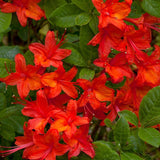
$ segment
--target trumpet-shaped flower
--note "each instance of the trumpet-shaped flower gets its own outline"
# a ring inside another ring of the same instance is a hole
[[[95,60],[94,63],[96,65],[100,67],[101,67],[105,68],[105,72],[106,72],[110,75],[111,79],[112,82],[115,83],[121,82],[124,78],[124,76],[130,78],[133,76],[133,73],[130,67],[129,66],[128,61],[126,57],[126,54],[122,52],[122,53],[117,54],[115,57],[111,59],[112,58],[102,58],[104,57]]]
[[[100,76],[96,78],[91,81],[84,79],[78,79],[77,81],[80,86],[81,86],[84,91],[80,98],[79,98],[78,102],[78,106],[80,107],[87,106],[85,105],[89,102],[93,109],[95,110],[101,106],[101,102],[106,101],[111,101],[113,98],[114,94],[114,90],[105,86],[107,79],[105,75],[106,74],[101,74]]]
[[[82,126],[80,125],[88,124],[89,122],[89,121],[88,117],[83,117],[77,116],[77,102],[74,100],[70,100],[68,104],[65,112],[61,112],[53,114],[53,119],[55,120],[51,125],[51,129],[56,129],[60,132],[64,131],[64,133],[65,133],[67,137],[71,137],[76,131],[77,130],[77,126]]]
[[[68,154],[68,158],[69,160],[74,156],[78,156],[80,153],[82,151],[88,155],[92,158],[95,156],[95,152],[93,148],[93,146],[91,142],[91,138],[88,134],[89,127],[87,126],[89,125],[84,125],[80,127],[72,137],[68,138],[64,133],[63,138],[63,139],[65,142],[66,143],[70,146],[70,149]]]
[[[34,118],[28,121],[29,129],[33,129],[38,132],[40,133],[44,133],[44,129],[47,123],[49,123],[50,119],[50,113],[56,109],[55,106],[51,105],[48,104],[48,101],[46,95],[45,95],[43,90],[39,90],[37,93],[37,97],[36,101],[30,101],[32,102],[27,101],[27,103],[23,109],[22,110],[23,115]]]
[[[7,77],[3,78],[0,79],[0,81],[4,82],[8,85],[13,85],[11,86],[17,85],[18,92],[21,98],[25,98],[28,94],[30,90],[37,90],[41,88],[42,86],[40,78],[41,76],[39,73],[38,75],[39,67],[30,65],[26,65],[25,59],[23,55],[19,54],[18,53],[15,57],[15,66],[16,72],[14,73],[10,73]]]
[[[105,2],[102,0],[92,0],[93,3],[96,8],[100,14],[99,19],[99,28],[102,28],[107,27],[108,24],[112,24],[116,26],[121,29],[123,29],[125,26],[126,25],[123,20],[126,16],[127,17],[131,10],[131,5],[132,1],[131,0],[127,0],[122,2],[119,2],[119,0],[106,0]]]
[[[123,34],[122,30],[121,30],[115,26],[111,24],[108,25],[108,26],[104,28],[100,28],[99,31],[99,33],[95,35],[92,39],[88,44],[90,45],[97,46],[95,45],[99,44],[99,48],[98,49],[99,53],[99,57],[107,57],[110,52],[111,48],[115,49],[120,45],[118,44],[122,43]]]
[[[49,31],[46,36],[45,41],[45,45],[44,45],[40,43],[34,43],[30,44],[29,48],[32,53],[33,51],[34,57],[34,61],[36,65],[40,65],[44,67],[46,67],[53,66],[57,68],[58,67],[63,64],[62,61],[62,60],[71,54],[71,50],[67,49],[61,49],[59,48],[61,44],[64,40],[64,35],[63,35],[61,40],[57,45],[56,42],[55,35],[53,31]]]
[[[1,11],[2,12],[9,13],[16,12],[18,19],[20,23],[23,27],[25,27],[27,23],[27,18],[31,18],[35,20],[39,20],[43,17],[45,16],[44,11],[39,7],[37,3],[38,3],[42,0],[13,0],[13,2],[12,3],[6,2],[8,3],[3,3],[0,5]]]
[[[10,147],[13,149],[2,151],[0,149],[0,156],[7,156],[18,151],[22,149],[24,149],[23,156],[24,157],[29,154],[30,150],[34,144],[33,139],[33,131],[29,130],[28,127],[27,123],[25,122],[23,127],[24,131],[24,136],[19,136],[15,138],[16,140],[15,144],[18,145],[14,147]]]
[[[58,96],[61,92],[62,90],[68,95],[73,98],[77,98],[78,94],[76,89],[71,81],[75,76],[77,72],[77,69],[74,67],[73,67],[67,72],[66,73],[63,67],[64,66],[60,66],[55,72],[47,73],[46,73],[42,76],[41,80],[44,86],[46,86],[50,87],[49,90],[49,92],[48,97],[52,98]]]
[[[135,63],[136,64],[138,69],[137,74],[136,81],[139,85],[142,84],[150,85],[150,86],[154,87],[160,84],[160,79],[159,75],[160,69],[160,59],[159,61],[160,55],[160,47],[155,45],[155,49],[151,55],[149,56],[144,52],[139,52],[137,53],[137,57]]]
[[[51,129],[53,130],[48,130],[47,133],[43,134],[35,134],[33,138],[34,142],[34,145],[30,150],[29,154],[24,156],[25,159],[35,160],[39,159],[44,160],[56,160],[56,156],[59,156],[64,154],[69,150],[69,146],[64,144],[59,144],[60,136],[57,130],[55,130]]]

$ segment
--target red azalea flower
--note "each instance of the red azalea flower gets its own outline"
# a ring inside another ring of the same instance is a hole
[[[78,108],[78,112],[81,113],[83,112],[83,116],[85,117],[88,117],[90,121],[92,120],[93,116],[99,119],[100,120],[104,120],[106,117],[106,113],[108,113],[107,107],[106,106],[106,102],[101,102],[100,107],[96,109],[93,109],[91,105],[89,104],[91,103],[87,103],[85,106],[79,107]]]
[[[69,150],[69,146],[64,144],[59,144],[60,136],[57,130],[56,130],[51,129],[46,132],[48,133],[42,134],[35,134],[33,138],[34,142],[35,145],[31,148],[29,153],[22,158],[33,160],[33,159],[36,160],[40,159],[43,160],[56,160],[56,156],[60,156],[64,154]]]
[[[118,89],[117,94],[113,99],[110,105],[107,106],[108,111],[108,115],[105,117],[111,120],[112,121],[114,121],[116,118],[118,114],[118,112],[122,111],[123,110],[128,110],[132,111],[134,110],[133,103],[132,98],[131,100],[132,96],[131,98],[130,95],[128,97],[128,91],[130,87],[128,85],[128,79],[127,81],[123,87],[119,90]]]
[[[131,0],[127,1],[129,0],[123,2],[119,2],[119,0],[106,0],[105,2],[102,0],[92,0],[93,3],[96,8],[100,14],[99,19],[99,28],[102,28],[107,27],[108,24],[112,24],[116,26],[121,29],[123,29],[125,26],[126,25],[123,20],[126,16],[127,17],[131,10],[131,5],[132,1]]]
[[[80,125],[88,124],[89,122],[89,121],[88,117],[83,117],[77,116],[77,104],[75,100],[70,100],[68,104],[65,112],[61,112],[53,114],[53,119],[55,120],[51,125],[51,129],[56,129],[60,132],[64,131],[64,133],[65,133],[67,137],[71,137],[76,131],[77,130],[77,126],[82,126]]]
[[[79,85],[83,88],[84,92],[81,96],[78,101],[78,106],[81,107],[85,106],[88,102],[89,102],[93,109],[95,110],[101,106],[101,102],[106,101],[111,101],[114,95],[114,90],[105,86],[107,79],[104,73],[98,77],[94,79],[91,81],[84,79],[78,79],[77,81]]]
[[[118,54],[113,58],[112,59],[110,58],[102,58],[104,57],[95,60],[94,63],[96,65],[100,67],[101,67],[105,68],[105,72],[106,72],[110,75],[111,79],[111,80],[113,83],[117,83],[121,82],[124,78],[124,76],[130,78],[133,76],[133,73],[128,63],[128,61],[126,57],[126,54],[123,52]]]
[[[36,101],[32,101],[32,102],[27,101],[27,103],[23,109],[22,110],[22,114],[29,117],[33,117],[33,119],[31,119],[28,121],[29,129],[33,129],[39,133],[44,133],[44,129],[46,125],[46,124],[50,122],[50,114],[55,110],[56,110],[55,106],[51,105],[48,104],[48,101],[46,96],[43,91],[44,90],[41,90],[37,92],[37,97]]]
[[[15,67],[16,71],[15,73],[9,73],[11,74],[4,78],[1,78],[0,81],[4,82],[8,85],[13,85],[11,86],[17,85],[18,92],[20,97],[23,98],[25,98],[28,94],[30,90],[37,90],[41,88],[42,86],[40,78],[41,76],[39,73],[38,75],[39,67],[30,65],[26,65],[25,59],[23,55],[19,54],[18,53],[15,57],[15,61],[16,65]]]
[[[66,143],[70,146],[70,149],[68,154],[68,158],[69,160],[72,158],[70,157],[78,156],[80,153],[82,151],[88,155],[92,158],[94,158],[95,154],[95,152],[93,146],[91,142],[91,138],[88,134],[89,129],[88,125],[83,125],[85,126],[82,126],[77,130],[75,134],[71,135],[73,136],[69,138],[64,134],[63,135],[63,139],[65,142]]]
[[[11,3],[3,3],[0,5],[1,11],[2,12],[9,13],[16,12],[18,19],[20,23],[23,27],[25,27],[27,23],[27,18],[31,18],[35,20],[39,20],[43,17],[45,16],[44,12],[37,4],[42,0],[13,0],[13,2]]]
[[[160,32],[160,18],[152,16],[147,13],[143,14],[141,17],[137,18],[125,18],[125,20],[130,22],[134,24],[140,28],[140,29],[146,27],[151,28],[149,29],[153,29],[159,32]]]
[[[144,52],[139,52],[137,53],[137,57],[135,61],[136,66],[138,67],[136,80],[137,84],[141,85],[142,84],[151,85],[149,86],[154,87],[160,84],[160,75],[159,77],[160,69],[160,59],[159,61],[160,55],[160,47],[155,45],[155,49],[151,55],[149,56]]]
[[[34,43],[30,44],[29,48],[32,53],[33,51],[34,57],[34,61],[36,65],[40,65],[44,67],[46,67],[53,66],[57,68],[61,65],[63,64],[61,60],[67,57],[71,54],[71,50],[67,49],[61,49],[59,48],[61,44],[64,40],[64,34],[62,37],[61,41],[57,45],[56,42],[55,35],[53,31],[49,31],[46,36],[45,41],[45,45],[38,43]]]
[[[24,123],[23,130],[24,128],[24,136],[19,136],[15,138],[16,140],[15,144],[18,146],[12,147],[1,147],[4,148],[14,148],[9,150],[3,151],[0,150],[0,156],[7,156],[11,154],[16,152],[17,151],[22,150],[20,149],[25,149],[23,153],[23,157],[24,157],[29,154],[30,148],[34,145],[33,138],[33,131],[29,130],[28,127],[27,123]]]
[[[116,49],[120,51],[128,53],[126,55],[129,63],[133,63],[134,61],[135,56],[138,51],[150,48],[151,37],[151,33],[149,29],[145,28],[137,30],[132,26],[126,26],[125,30],[124,31],[123,40]]]
[[[107,57],[110,52],[111,48],[112,48],[116,49],[123,40],[120,38],[123,38],[123,31],[118,28],[115,26],[111,24],[108,25],[108,26],[104,28],[100,28],[99,31],[99,33],[95,35],[92,39],[88,44],[90,45],[97,46],[95,45],[99,44],[99,48],[98,49],[99,53],[99,57]]]
[[[48,96],[49,98],[53,98],[57,96],[61,93],[62,90],[68,95],[73,98],[77,98],[78,94],[76,89],[73,84],[73,82],[70,82],[75,76],[77,72],[77,71],[76,67],[73,67],[67,72],[66,73],[63,67],[64,66],[60,66],[55,72],[47,73],[46,73],[42,76],[41,80],[45,87],[46,86],[50,87],[49,90],[50,90]]]
[[[109,118],[112,122],[115,119],[119,111],[125,110],[129,110],[137,114],[139,110],[140,103],[143,98],[151,88],[151,87],[141,83],[141,85],[138,85],[137,80],[136,82],[135,77],[131,79],[127,79],[123,87],[119,90],[118,91],[116,96],[113,100],[109,106],[107,106],[109,114],[108,114],[106,118]]]

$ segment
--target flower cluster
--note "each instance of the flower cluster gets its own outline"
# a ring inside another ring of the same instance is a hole
[[[64,43],[64,34],[58,44],[53,31],[48,32],[45,39],[45,45],[38,43],[33,43],[29,45],[29,49],[34,55],[34,61],[35,65],[26,65],[25,57],[21,54],[15,55],[15,72],[10,74],[6,77],[0,79],[0,81],[12,86],[17,86],[18,94],[25,102],[22,114],[31,118],[24,125],[24,136],[16,137],[15,148],[5,151],[0,151],[0,155],[5,156],[24,148],[23,158],[33,160],[39,159],[44,160],[55,160],[56,156],[60,156],[68,152],[68,159],[74,156],[78,156],[81,151],[93,158],[95,154],[91,138],[89,134],[89,125],[93,117],[102,120],[102,126],[104,118],[109,118],[112,122],[117,116],[119,111],[125,110],[129,110],[137,114],[139,110],[139,106],[142,99],[150,89],[160,84],[160,77],[158,74],[160,71],[160,47],[155,45],[155,49],[151,55],[148,55],[147,50],[150,46],[151,40],[151,28],[159,31],[156,25],[160,20],[146,13],[139,18],[134,19],[127,17],[131,10],[132,0],[126,0],[122,2],[118,0],[91,0],[99,13],[99,33],[87,44],[95,46],[99,45],[98,51],[99,51],[98,59],[95,59],[93,63],[97,66],[103,68],[101,72],[96,74],[97,76],[92,80],[81,79],[73,80],[77,74],[77,68],[73,66],[70,70],[66,71],[62,60],[70,55],[72,51],[68,49],[63,49],[59,47]],[[0,6],[2,12],[16,12],[21,25],[25,26],[27,22],[27,18],[31,18],[38,20],[45,16],[44,13],[37,4],[41,0],[13,0],[12,4],[1,1]],[[107,87],[106,82],[118,83],[123,81],[125,76],[126,78],[124,86],[117,90]],[[35,101],[25,99],[31,90],[37,91]],[[55,72],[47,72],[46,68],[52,66],[55,68]],[[111,51],[114,49],[120,52],[116,55]],[[133,25],[129,25],[125,22],[129,22]],[[106,73],[110,76],[107,78]],[[110,102],[109,106],[107,102]]]
[[[150,89],[160,84],[160,77],[157,75],[160,71],[160,47],[155,44],[155,49],[151,55],[149,56],[146,50],[151,47],[150,45],[152,37],[151,30],[152,29],[159,31],[157,25],[160,21],[160,19],[152,16],[146,13],[139,18],[127,18],[131,8],[132,0],[127,0],[120,2],[117,0],[108,0],[104,3],[103,0],[92,0],[94,5],[100,14],[99,19],[99,33],[95,35],[89,44],[94,46],[99,44],[99,58],[93,62],[96,66],[104,68],[103,73],[106,72],[110,76],[109,80],[113,83],[118,83],[123,81],[125,76],[126,78],[125,85],[118,90],[116,95],[111,102],[107,109],[109,113],[107,116],[112,122],[116,117],[118,112],[126,109],[131,111],[137,114],[139,110],[139,106],[142,99]],[[120,52],[115,55],[112,53],[112,48]],[[128,24],[124,22],[130,22],[132,25],[126,25]]]

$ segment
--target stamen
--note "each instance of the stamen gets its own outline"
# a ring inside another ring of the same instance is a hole
[[[12,149],[4,151],[1,151],[0,149],[0,156],[5,157],[20,150],[26,148],[30,147],[31,146],[35,144],[33,142],[29,142],[29,143],[23,145],[10,147],[0,146],[0,148],[12,148]]]
[[[18,104],[25,105],[27,102],[27,100],[23,99],[23,100],[18,97],[17,97],[14,95],[12,95],[12,98],[14,98],[15,102],[11,102],[14,104]]]
[[[6,62],[4,62],[5,67],[8,74],[10,74],[10,73],[7,67]]]
[[[52,146],[47,150],[46,151],[43,156],[40,160],[44,160],[52,150]]]
[[[160,32],[160,28],[157,27],[157,25],[152,25],[145,23],[146,26],[158,32]]]
[[[65,38],[64,37],[66,33],[66,27],[65,30],[60,41],[57,46],[58,48],[62,45],[63,45]]]
[[[84,107],[85,112],[87,113],[88,111],[93,117],[95,115],[89,108],[87,105],[87,103]]]
[[[129,38],[128,39],[128,40],[131,45],[135,51],[139,52],[140,51],[133,41]]]

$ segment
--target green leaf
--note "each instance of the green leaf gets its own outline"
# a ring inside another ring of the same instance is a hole
[[[95,71],[90,69],[84,68],[83,67],[80,71],[79,76],[79,78],[83,79],[92,80],[93,79],[95,75]]]
[[[126,78],[124,78],[124,80],[118,83],[112,83],[111,81],[107,81],[106,83],[106,87],[107,86],[110,88],[116,89],[120,88],[125,84]]]
[[[24,27],[21,27],[18,31],[18,35],[23,41],[27,41],[28,39],[28,33],[29,35],[28,30],[28,26]]]
[[[139,128],[138,136],[144,141],[149,144],[153,146],[158,148],[160,145],[160,132],[158,131],[154,128]]]
[[[136,115],[132,112],[127,110],[123,110],[123,111],[117,113],[121,116],[122,116],[128,121],[136,126],[138,126],[138,119]]]
[[[0,93],[0,110],[4,109],[7,105],[7,103],[6,96],[2,93]]]
[[[34,55],[33,54],[29,49],[24,55],[26,62],[26,64],[29,64],[34,65]]]
[[[18,106],[10,106],[12,107],[8,107],[0,111],[0,121],[1,121],[6,118],[7,118],[12,115],[17,115],[18,111],[20,111],[21,108]]]
[[[88,24],[91,18],[91,15],[88,13],[84,12],[80,14],[76,17],[75,22],[75,24],[80,26]]]
[[[55,157],[57,158],[55,159],[57,160],[67,160],[68,158],[67,159],[67,154],[64,155]],[[70,159],[72,160],[72,158]]]
[[[23,53],[22,52],[19,47],[20,46],[1,46],[0,49],[0,58],[4,58],[14,60],[15,55],[19,53]]]
[[[6,30],[7,30],[11,23],[12,15],[11,13],[4,13],[0,12],[0,33],[5,31]]]
[[[133,153],[127,152],[123,152],[120,154],[121,160],[144,160],[144,159]]]
[[[99,22],[98,17],[97,15],[93,15],[89,23],[89,26],[94,34],[97,34],[99,32],[98,27]]]
[[[70,47],[66,47],[66,49],[71,49],[72,51],[71,55],[64,59],[64,62],[74,65],[84,67],[82,66],[86,66],[86,65],[85,61],[79,51],[74,48]]]
[[[131,129],[131,134],[128,138],[128,144],[130,148],[133,152],[139,153],[143,153],[145,149],[145,145],[144,141],[141,140],[138,135],[138,129],[133,129],[132,131]]]
[[[128,123],[123,116],[118,119],[120,120],[118,120],[114,130],[114,133],[115,141],[122,145],[125,145],[128,139],[130,132],[129,124]]]
[[[71,160],[120,160],[119,155],[114,151],[114,147],[112,143],[111,142],[101,141],[96,141],[95,143],[94,141],[95,151],[96,153],[94,154],[96,154],[94,158],[93,159],[87,155],[83,152],[79,153],[81,154],[75,157],[72,157]],[[67,158],[63,156],[63,159],[58,157],[57,156],[58,160],[67,160]]]
[[[145,11],[151,15],[156,17],[160,17],[160,1],[158,0],[143,0],[141,4],[143,9],[145,10],[143,11]]]
[[[0,77],[2,78],[7,76],[8,74],[7,69],[6,71],[6,67],[7,67],[7,68],[9,71],[10,73],[10,69],[13,69],[15,68],[14,65],[15,64],[14,61],[13,61],[9,59],[4,58],[0,58]],[[5,63],[6,65],[5,67]],[[15,70],[11,70],[13,71]]]
[[[18,115],[14,116],[16,115],[11,115],[7,118],[6,118],[0,122],[2,123],[6,123],[11,126],[13,126],[15,132],[20,133],[18,134],[23,134],[24,130],[23,132],[23,127],[25,120],[26,122],[26,116],[25,118],[22,114],[20,115],[21,114]]]
[[[0,83],[0,91],[1,93],[5,93],[7,89],[6,86],[6,84],[4,83]]]
[[[144,12],[141,7],[139,0],[134,0],[131,6],[131,11],[128,17],[131,18],[139,18]]]
[[[76,25],[75,22],[76,17],[82,12],[76,5],[72,4],[66,4],[64,5],[63,5],[58,8],[54,11],[52,13],[49,18],[50,23],[53,24],[57,25],[57,26],[65,28],[66,27],[72,27]]]
[[[81,152],[80,155],[76,156],[77,157],[72,157],[71,160],[93,160],[93,159],[83,152]],[[67,160],[69,158],[64,159],[64,156],[63,159],[57,159],[60,160]]]
[[[105,125],[108,127],[112,128],[113,125],[112,124],[111,120],[107,118],[104,120]]]
[[[15,132],[13,126],[11,126],[6,123],[7,124],[0,124],[0,135],[5,139],[9,141],[13,141],[15,137]]]
[[[90,25],[83,25],[85,26],[81,26],[80,29],[80,47],[82,54],[82,55],[85,59],[86,60],[88,65],[91,65],[93,60],[98,57],[98,54],[97,47],[91,46],[92,45],[87,45],[89,41],[93,38],[94,35],[92,31],[89,26]]]
[[[73,45],[74,42],[78,42],[79,40],[79,36],[76,34],[72,34],[68,33],[66,36],[66,39],[67,43],[72,43]],[[66,43],[65,42],[65,44],[66,44]]]
[[[78,7],[83,10],[89,12],[94,8],[93,4],[91,0],[72,0],[72,4],[73,3]]]
[[[67,3],[66,2],[65,0],[45,0],[44,2],[44,6],[45,14],[47,18],[48,19],[52,12],[59,7]]]
[[[94,141],[95,149],[95,154],[96,152],[94,159],[92,160],[120,160],[118,153],[111,149],[108,145],[109,144],[105,144],[105,142],[100,141],[96,141],[95,143]]]
[[[160,123],[160,86],[159,86],[157,87],[156,87],[150,90],[147,94],[148,95],[145,95],[141,102],[139,111],[139,115],[140,121],[143,127],[147,127],[156,125]]]

